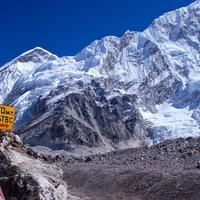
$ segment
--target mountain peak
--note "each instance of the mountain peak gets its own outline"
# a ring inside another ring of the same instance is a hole
[[[21,55],[34,52],[37,51],[49,52],[50,54],[50,52],[45,49],[41,47],[35,47],[31,49],[21,54]]]
[[[25,52],[15,59],[16,61],[24,63],[25,62],[33,62],[37,63],[42,61],[43,60],[53,60],[58,58],[57,56],[44,49],[40,47],[36,47],[32,49]]]
[[[40,47],[36,47],[23,53],[19,56],[9,62],[1,67],[0,70],[0,72],[7,69],[15,69],[18,71],[19,71],[24,74],[25,73],[30,71],[36,67],[36,66],[40,65],[49,61],[56,60],[58,57],[55,55],[44,49]]]

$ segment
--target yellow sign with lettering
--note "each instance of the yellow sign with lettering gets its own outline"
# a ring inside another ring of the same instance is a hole
[[[0,104],[0,132],[11,132],[13,130],[15,117],[15,112],[16,112],[14,107],[9,106]]]

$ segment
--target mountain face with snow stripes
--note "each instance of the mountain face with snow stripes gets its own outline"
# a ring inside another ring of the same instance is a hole
[[[149,143],[156,143],[171,138],[194,136],[200,136],[200,114],[200,39],[200,2],[196,1],[188,6],[165,14],[152,22],[150,26],[142,32],[127,31],[121,38],[110,36],[95,41],[75,56],[59,57],[39,47],[26,52],[0,68],[0,103],[11,104],[17,108],[16,131],[25,142],[33,146],[46,146],[55,150],[78,150],[82,151],[94,149],[98,151],[105,151],[145,145]]]

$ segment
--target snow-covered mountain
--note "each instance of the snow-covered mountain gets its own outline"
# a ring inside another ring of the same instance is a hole
[[[142,145],[149,141],[158,142],[168,138],[174,138],[200,135],[200,57],[200,1],[196,1],[190,5],[165,14],[152,22],[150,26],[142,32],[127,31],[121,38],[111,36],[95,41],[75,56],[58,57],[39,47],[26,52],[0,68],[0,103],[11,104],[17,107],[16,129],[26,143],[33,145],[45,145],[54,149],[64,149],[92,147],[107,149],[124,148]]]

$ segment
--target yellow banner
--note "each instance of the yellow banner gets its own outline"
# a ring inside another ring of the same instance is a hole
[[[1,131],[5,132],[3,131],[11,132],[13,130],[15,118],[15,108],[10,106],[0,104],[0,131]]]

